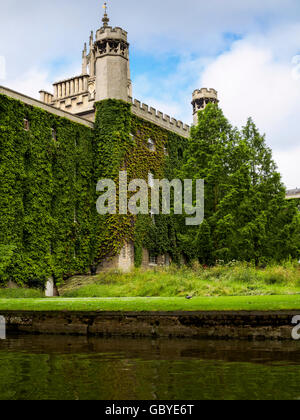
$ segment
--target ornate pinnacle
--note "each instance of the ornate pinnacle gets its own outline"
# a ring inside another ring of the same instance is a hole
[[[103,27],[107,27],[109,22],[109,19],[107,13],[107,3],[105,2],[103,6],[104,10],[105,10],[103,20],[102,18],[103,26]]]

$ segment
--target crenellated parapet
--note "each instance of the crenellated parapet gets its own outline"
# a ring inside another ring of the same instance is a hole
[[[96,57],[102,57],[106,55],[114,55],[123,57],[128,60],[129,58],[129,44],[127,41],[127,32],[121,28],[118,27],[114,28],[109,26],[100,28],[96,33],[95,48]]]
[[[135,99],[129,98],[128,102],[129,101],[132,105],[132,113],[135,115],[153,123],[167,130],[170,130],[183,137],[188,138],[190,134],[190,125],[185,124],[181,121],[171,117],[159,111],[154,108],[147,105]]]
[[[128,34],[127,31],[126,31],[119,27],[114,28],[110,26],[106,26],[108,27],[103,27],[97,30],[96,35],[96,42],[101,42],[101,41],[109,39],[117,41],[121,41],[125,43],[127,43],[127,38]]]

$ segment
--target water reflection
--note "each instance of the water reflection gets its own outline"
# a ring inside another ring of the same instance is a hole
[[[300,342],[269,342],[174,340],[127,339],[114,339],[54,336],[26,336],[12,336],[4,341],[0,341],[0,399],[118,399],[123,400],[134,399],[190,399],[300,399]]]

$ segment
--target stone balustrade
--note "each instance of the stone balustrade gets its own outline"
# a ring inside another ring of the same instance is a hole
[[[88,83],[89,75],[80,75],[69,79],[58,82],[53,84],[54,88],[54,100],[57,100],[84,93],[88,91]]]
[[[46,91],[42,90],[38,93],[40,93],[40,100],[45,103],[48,104],[52,104],[54,99],[54,98],[53,94],[50,93]]]

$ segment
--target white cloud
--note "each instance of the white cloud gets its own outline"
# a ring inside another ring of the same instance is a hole
[[[7,87],[13,90],[34,98],[39,99],[39,90],[45,90],[51,93],[53,90],[51,76],[50,72],[44,69],[32,68],[28,70],[28,71],[16,78],[4,79],[3,84]],[[75,66],[67,66],[64,72],[62,72],[58,75],[56,80],[63,80],[67,78],[72,75],[80,74],[80,70],[77,65]]]
[[[39,99],[39,91],[43,86],[43,89],[51,92],[52,88],[51,87],[51,83],[49,83],[49,74],[45,71],[41,71],[37,69],[32,69],[27,72],[19,77],[15,79],[11,79],[5,80],[5,86],[15,91],[22,93],[31,97]],[[38,85],[41,88],[37,89]]]
[[[300,146],[293,148],[287,151],[275,151],[274,156],[275,160],[278,165],[279,170],[281,173],[285,184],[288,189],[300,188],[300,177],[299,164],[300,150]]]
[[[215,58],[210,57],[192,58],[188,55],[182,56],[182,60],[170,76],[166,79],[163,74],[153,80],[146,73],[137,77],[134,84],[134,91],[138,98],[151,105],[156,105],[158,109],[186,122],[190,122],[192,111],[190,103],[193,89],[200,87],[215,87],[219,92],[220,105],[231,123],[240,127],[246,123],[247,119],[251,116],[262,133],[266,133],[267,144],[273,149],[275,159],[282,174],[284,182],[290,189],[300,185],[299,154],[299,143],[300,87],[298,60],[293,58],[300,50],[300,46],[297,41],[300,37],[300,25],[291,24],[278,27],[262,35],[253,34],[233,43],[229,51],[225,51]]]
[[[296,42],[290,36],[291,32],[290,28],[281,29],[281,45],[285,44],[286,48],[281,57],[278,53],[277,44],[277,31],[263,37],[252,36],[234,43],[230,51],[223,53],[206,68],[198,83],[202,86],[213,87],[219,91],[219,97],[225,114],[234,125],[242,126],[250,115],[262,132],[266,133],[267,143],[273,148],[276,160],[288,186],[293,187],[300,182],[300,176],[299,165],[294,154],[300,151],[299,147],[300,81],[293,77],[292,55],[288,56],[285,51],[296,52],[289,44]],[[300,24],[297,28],[298,39],[300,39]],[[292,27],[294,34],[296,28]]]

